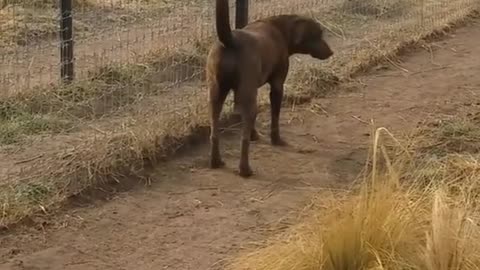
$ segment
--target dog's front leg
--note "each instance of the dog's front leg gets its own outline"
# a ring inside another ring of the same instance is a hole
[[[270,93],[271,117],[271,141],[272,145],[284,146],[288,144],[281,138],[280,133],[279,120],[282,103],[284,91],[284,80],[277,79],[271,82],[270,83],[271,90]]]

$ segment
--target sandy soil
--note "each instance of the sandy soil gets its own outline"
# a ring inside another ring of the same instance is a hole
[[[21,228],[0,237],[0,270],[34,270],[152,269],[221,269],[225,259],[242,249],[286,228],[314,195],[323,190],[345,188],[362,168],[366,156],[370,118],[378,125],[385,126],[398,133],[413,128],[419,121],[461,113],[467,110],[478,110],[480,101],[480,63],[476,56],[480,54],[480,27],[479,23],[458,30],[447,39],[432,44],[433,53],[421,49],[405,57],[402,65],[409,73],[394,67],[381,66],[368,75],[361,77],[356,87],[341,87],[333,97],[314,100],[312,104],[291,108],[284,108],[282,115],[282,133],[291,146],[283,148],[271,147],[268,142],[268,113],[261,114],[258,125],[264,137],[252,147],[252,165],[256,174],[253,178],[245,180],[235,174],[239,153],[239,140],[236,134],[223,137],[222,148],[228,167],[219,171],[206,168],[208,145],[201,145],[181,154],[170,162],[159,165],[150,176],[151,186],[138,185],[134,190],[120,193],[106,201],[83,202],[81,206],[45,221],[45,226],[34,228]],[[320,106],[325,110],[311,110]]]

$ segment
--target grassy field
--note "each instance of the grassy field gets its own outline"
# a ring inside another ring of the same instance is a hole
[[[2,171],[0,178],[0,203],[3,207],[0,216],[0,226],[8,226],[36,212],[54,209],[71,196],[93,186],[134,176],[142,178],[145,166],[167,157],[181,146],[189,143],[193,135],[204,134],[208,127],[203,76],[203,64],[211,39],[208,35],[199,38],[192,32],[195,37],[180,46],[152,54],[135,63],[121,63],[100,67],[89,73],[88,79],[75,81],[72,85],[35,88],[4,97],[0,103],[0,137],[2,166],[10,169]],[[334,43],[338,44],[335,59],[319,64],[304,58],[292,58],[293,66],[287,84],[287,101],[291,103],[304,102],[313,97],[325,95],[340,82],[350,80],[353,75],[381,61],[395,62],[391,59],[397,52],[431,34],[446,29],[452,24],[463,21],[476,7],[471,0],[415,2],[403,0],[398,2],[374,1],[368,3],[351,1],[327,3],[323,6],[307,1],[297,4],[287,1],[277,1],[278,8],[268,14],[264,12],[267,1],[252,5],[252,17],[261,17],[269,14],[295,11],[316,17],[330,32]],[[40,23],[43,14],[53,14],[54,10],[51,5],[40,3],[42,8],[33,12],[30,6],[18,7],[25,21],[36,25],[25,29],[9,28],[9,16],[0,16],[1,29],[12,29],[1,34],[4,46],[23,46],[25,42],[13,39],[18,36],[40,38],[56,32],[53,20],[45,20],[45,27]],[[15,32],[35,29],[42,26],[37,34]],[[9,12],[12,2],[8,2],[0,12]],[[267,104],[267,95],[261,95],[261,107]],[[85,5],[85,11],[95,6],[93,1]],[[82,22],[85,28],[89,29],[89,22]]]

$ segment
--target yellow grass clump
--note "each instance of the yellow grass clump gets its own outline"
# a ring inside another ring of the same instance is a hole
[[[415,139],[406,146],[392,148],[378,142],[374,142],[372,163],[374,164],[370,176],[362,181],[358,193],[352,194],[346,200],[330,199],[328,208],[323,207],[312,211],[309,218],[263,248],[243,254],[233,260],[227,269],[236,270],[351,270],[371,269],[466,270],[480,269],[480,214],[476,200],[480,165],[472,166],[470,155],[461,156],[453,151],[448,153],[465,161],[462,167],[452,167],[444,166],[449,160],[441,160],[427,165],[422,161],[427,157],[425,152],[419,152],[423,143]],[[437,169],[438,173],[431,176],[426,183],[423,176],[416,178],[416,172],[423,172],[425,165],[430,170]],[[378,152],[382,153],[384,166],[378,164]],[[442,127],[433,131],[444,132]],[[317,200],[317,204],[325,204],[322,200]],[[476,143],[480,146],[480,140],[477,136]],[[455,136],[449,138],[454,141]],[[423,180],[420,184],[417,179]]]

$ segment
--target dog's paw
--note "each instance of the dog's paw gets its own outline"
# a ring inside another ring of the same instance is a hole
[[[211,159],[210,162],[210,168],[213,169],[221,168],[225,166],[225,162],[220,159]]]
[[[272,137],[271,140],[271,144],[275,146],[288,146],[288,143],[281,138],[279,137]]]
[[[244,178],[247,178],[253,175],[253,171],[252,170],[249,166],[243,167],[241,166],[239,169],[239,175]]]

